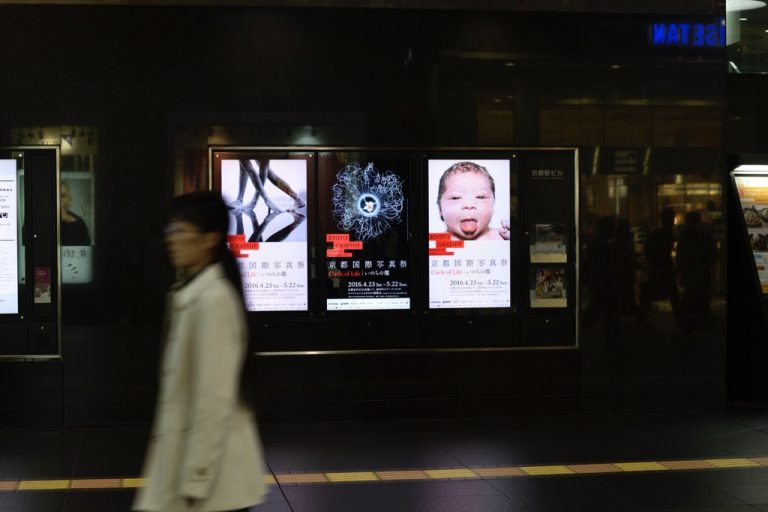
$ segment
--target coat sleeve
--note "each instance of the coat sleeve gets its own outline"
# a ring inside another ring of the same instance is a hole
[[[204,499],[210,495],[213,483],[217,476],[231,416],[237,402],[238,385],[243,349],[244,319],[234,291],[224,288],[207,294],[198,301],[195,321],[197,325],[193,335],[190,358],[192,387],[191,392],[192,397],[182,470],[179,491],[182,496]]]

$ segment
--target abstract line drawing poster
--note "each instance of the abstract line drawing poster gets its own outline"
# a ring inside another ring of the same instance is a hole
[[[428,184],[427,209],[429,216],[428,237],[429,309],[480,308],[511,308],[510,199],[510,160],[485,160],[469,159],[432,159],[428,161]]]
[[[345,153],[322,154],[319,160],[320,181],[319,190],[325,197],[322,203],[328,206],[323,213],[321,236],[324,243],[324,266],[320,270],[326,278],[326,310],[331,311],[358,310],[401,310],[411,308],[411,269],[409,233],[408,191],[411,160],[394,158],[373,158],[369,155],[356,155]]]
[[[239,158],[221,160],[221,194],[230,212],[229,245],[241,269],[247,311],[308,311],[308,287],[307,202],[308,163],[306,159]]]

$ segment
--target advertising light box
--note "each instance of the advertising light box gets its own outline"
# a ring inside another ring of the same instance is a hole
[[[95,221],[94,208],[94,176],[92,172],[62,172],[60,184],[60,233],[61,255],[61,278],[63,284],[81,284],[93,282],[93,271],[94,225]]]
[[[268,159],[240,158],[221,160],[221,193],[230,210],[229,246],[241,267],[246,307],[250,311],[308,311],[308,286],[307,197],[308,164],[306,159]]]
[[[768,294],[768,176],[736,176],[734,179],[741,204],[742,212],[747,231],[748,239],[750,244],[763,294]]]
[[[18,227],[17,189],[16,160],[0,160],[0,314],[19,314],[18,282],[19,278],[18,259]]]
[[[322,239],[325,243],[325,252],[326,310],[331,311],[370,310],[401,310],[411,308],[410,260],[408,222],[408,177],[411,161],[394,157],[380,159],[366,158],[356,159],[345,153],[328,153],[320,156],[319,164],[321,193],[326,195],[325,202],[329,207],[324,213]]]
[[[428,186],[427,209],[429,214],[428,237],[429,309],[476,308],[511,308],[510,211],[510,160],[432,159],[428,162]]]

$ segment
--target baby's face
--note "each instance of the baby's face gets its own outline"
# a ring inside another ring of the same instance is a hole
[[[482,174],[475,172],[465,172],[452,174],[445,181],[445,189],[439,201],[440,212],[446,224],[448,232],[461,239],[470,240],[476,239],[487,231],[494,209],[494,196],[488,179]]]

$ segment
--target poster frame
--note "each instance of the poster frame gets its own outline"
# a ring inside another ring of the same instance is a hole
[[[83,218],[87,226],[90,238],[90,244],[86,246],[76,245],[63,245],[61,238],[61,212],[59,207],[58,213],[59,231],[58,239],[59,243],[59,266],[62,286],[72,289],[87,289],[97,287],[97,257],[98,246],[96,242],[97,238],[96,196],[96,173],[92,171],[60,171],[57,185],[59,193],[58,197],[60,201],[61,182],[66,180],[70,185],[70,190],[76,181],[87,181],[88,198],[89,212]],[[90,279],[85,281],[73,281],[69,280],[62,269],[64,260],[62,250],[66,247],[90,247]]]
[[[749,231],[744,218],[738,186],[736,180],[740,177],[761,177],[768,180],[768,162],[764,165],[754,165],[748,164],[736,166],[729,174],[729,178],[731,182],[731,187],[735,196],[735,200],[739,210],[739,224],[741,228],[745,248],[749,256],[752,272],[754,285],[758,295],[761,299],[761,308],[767,318],[768,316],[768,293],[763,292],[763,288],[759,278],[757,267],[754,256],[754,252],[749,241]]]
[[[312,346],[289,347],[282,351],[279,347],[264,347],[256,355],[281,357],[290,356],[440,352],[468,352],[536,350],[580,350],[580,345],[579,204],[579,148],[571,146],[545,147],[526,146],[516,147],[387,147],[365,146],[273,146],[209,145],[208,188],[213,191],[213,155],[217,152],[314,152],[314,180],[307,196],[318,206],[318,165],[320,152],[351,152],[368,153],[389,152],[416,153],[418,161],[418,175],[412,178],[412,196],[411,222],[415,224],[413,243],[418,250],[428,245],[427,236],[420,233],[420,226],[427,226],[425,207],[421,204],[426,186],[426,158],[440,158],[444,155],[463,153],[475,155],[510,155],[511,159],[525,153],[536,154],[562,155],[573,163],[571,187],[573,209],[571,213],[573,236],[566,242],[571,246],[567,266],[572,269],[574,287],[569,296],[568,308],[554,312],[563,315],[573,315],[573,330],[567,343],[555,341],[552,345],[486,345],[470,346],[453,344],[406,347],[383,347],[367,346],[362,348],[328,345],[316,338]],[[299,315],[313,324],[318,331],[323,323],[334,319],[326,317],[316,274],[320,259],[318,251],[326,245],[319,240],[318,215],[309,227],[311,273],[309,277],[310,298],[309,313],[271,312],[257,313],[287,317]],[[525,312],[538,318],[553,314],[552,310],[543,309],[531,312],[524,297],[519,295],[520,283],[525,282],[529,270],[528,259],[523,253],[529,247],[518,242],[517,276],[512,276],[512,315],[518,315]],[[413,298],[418,301],[411,309],[416,311],[399,310],[382,312],[399,314],[423,322],[433,315],[434,311],[426,311],[427,291],[414,289]],[[364,311],[365,320],[381,320],[381,311]],[[426,269],[426,249],[423,257],[418,255],[412,264]],[[483,320],[490,322],[499,315],[485,312]],[[416,271],[412,285],[421,284],[422,280]],[[472,325],[472,318],[468,316],[462,320]],[[420,335],[422,339],[429,338],[424,330]],[[517,228],[522,234],[523,228],[521,223]],[[519,241],[528,240],[520,234]],[[334,312],[337,321],[342,316]]]
[[[425,208],[424,215],[425,219],[423,225],[429,231],[430,220],[429,215],[434,208],[435,198],[430,195],[430,187],[428,171],[429,162],[434,160],[463,161],[509,161],[508,194],[512,189],[512,177],[518,173],[515,152],[507,149],[492,150],[475,148],[463,150],[450,148],[446,150],[425,151],[422,157],[423,166],[422,173],[425,183],[420,200]],[[510,271],[508,290],[509,298],[509,306],[503,307],[479,307],[471,308],[472,313],[482,316],[506,316],[519,313],[521,300],[516,293],[521,276],[519,275],[522,261],[520,257],[520,235],[521,227],[519,223],[520,211],[513,212],[511,193],[508,200],[509,211],[508,220],[516,216],[517,220],[512,232],[508,247],[509,251]],[[430,307],[430,298],[429,254],[423,255],[425,272],[422,281],[424,289],[425,300],[423,306],[425,315],[438,318],[455,315],[456,311],[465,309],[461,306],[445,308]],[[518,249],[515,256],[515,245]],[[497,198],[500,191],[496,190]],[[518,202],[520,197],[515,197]]]
[[[209,146],[208,157],[209,166],[208,179],[208,189],[220,193],[220,169],[215,161],[217,155],[225,155],[234,157],[236,155],[256,155],[269,156],[273,158],[290,159],[290,154],[306,154],[308,158],[296,158],[306,161],[307,213],[306,239],[307,283],[307,308],[303,310],[280,310],[248,311],[248,315],[252,320],[257,315],[265,319],[286,318],[295,320],[314,316],[313,304],[317,303],[316,296],[318,292],[315,288],[313,277],[316,273],[314,252],[317,245],[317,208],[315,195],[313,191],[316,187],[316,152],[302,148],[291,148],[273,147],[269,148],[241,147],[229,147]]]
[[[51,280],[55,285],[56,292],[53,298],[52,318],[43,318],[38,321],[34,314],[31,305],[33,292],[29,291],[34,287],[34,279],[26,279],[24,283],[19,285],[23,291],[20,295],[20,313],[16,315],[0,315],[0,325],[26,325],[28,332],[30,327],[37,325],[39,329],[45,329],[47,325],[53,325],[56,351],[48,353],[26,353],[0,354],[0,361],[32,361],[59,360],[63,359],[62,352],[61,323],[61,271],[59,261],[54,261],[55,270],[51,276]],[[33,151],[38,152],[51,151],[54,162],[54,182],[53,187],[55,215],[55,241],[54,254],[56,259],[60,258],[61,245],[60,240],[60,198],[61,150],[60,145],[15,145],[11,146],[0,146],[0,153],[9,153],[20,152],[18,158],[23,158],[25,152]],[[33,270],[31,251],[25,251],[25,268],[28,276]],[[27,179],[25,180],[24,199],[24,209],[29,203],[31,194]],[[25,233],[28,241],[31,229],[27,224]],[[25,176],[28,172],[26,165],[23,169]],[[11,316],[16,318],[1,318]]]
[[[417,263],[420,239],[412,228],[417,219],[414,214],[413,202],[414,190],[418,190],[419,166],[418,153],[413,151],[403,151],[374,148],[363,148],[352,150],[320,151],[316,153],[318,195],[323,194],[323,198],[318,197],[317,201],[318,209],[325,205],[331,208],[329,190],[320,190],[319,186],[333,182],[333,178],[321,176],[321,156],[330,154],[341,155],[359,154],[374,163],[385,159],[400,160],[408,165],[405,170],[407,193],[405,197],[406,221],[404,228],[409,238],[406,242],[408,263],[407,278],[407,296],[410,302],[407,308],[359,309],[328,309],[327,304],[329,298],[327,288],[318,286],[319,300],[317,307],[320,315],[333,319],[353,318],[362,314],[372,318],[388,318],[414,315],[420,302],[419,291],[419,279],[414,270]],[[329,243],[324,240],[321,232],[323,220],[318,215],[317,222],[317,233],[318,241],[317,258],[318,280],[320,272],[325,272],[326,253]],[[389,169],[374,166],[380,173]],[[362,166],[368,163],[358,159],[358,164]]]
[[[13,245],[8,244],[5,253],[11,258],[6,261],[4,273],[10,271],[11,275],[6,283],[7,293],[2,294],[5,298],[3,302],[10,302],[9,308],[0,310],[0,318],[18,318],[23,315],[22,294],[19,284],[23,281],[22,272],[25,267],[21,261],[20,254],[22,243],[22,237],[19,229],[22,222],[24,202],[20,204],[19,197],[23,192],[20,177],[19,161],[11,156],[11,158],[2,158],[0,161],[3,165],[2,180],[3,185],[10,180],[12,186],[2,195],[10,200],[10,204],[6,205],[8,212],[0,212],[0,218],[8,218],[6,230],[12,239],[0,241],[4,246],[10,241]]]

